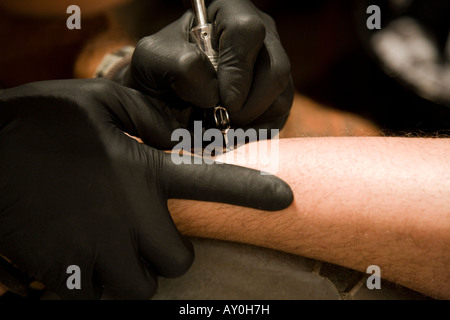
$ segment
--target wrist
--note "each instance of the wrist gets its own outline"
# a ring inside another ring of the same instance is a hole
[[[98,65],[94,73],[94,77],[99,77],[109,79],[120,83],[126,70],[131,62],[132,55],[135,48],[132,46],[127,45],[122,47],[119,49],[110,53],[106,54]]]
[[[117,56],[119,52],[123,52],[125,48],[134,48],[124,41],[103,41],[99,40],[88,46],[83,49],[78,56],[74,68],[74,78],[79,78],[112,77],[119,66],[119,58],[125,58],[120,61],[124,67],[128,61],[124,61],[129,57],[122,56],[122,57]],[[131,62],[131,54],[129,59]]]

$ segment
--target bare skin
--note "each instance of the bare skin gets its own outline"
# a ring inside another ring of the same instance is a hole
[[[272,213],[220,204],[178,200],[171,200],[169,208],[180,231],[187,235],[247,243],[280,250],[340,265],[364,272],[369,265],[378,265],[381,269],[381,277],[435,298],[450,299],[450,275],[447,271],[450,261],[450,168],[448,161],[450,154],[450,139],[360,137],[338,138],[322,138],[281,139],[279,143],[279,170],[275,173],[291,185],[296,200],[287,210]],[[244,148],[237,152],[235,164],[241,164],[247,153]],[[260,163],[268,160],[261,158],[247,166],[267,170]]]

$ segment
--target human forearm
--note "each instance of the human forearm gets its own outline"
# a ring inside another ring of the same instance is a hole
[[[437,298],[450,298],[450,276],[445,271],[450,261],[450,169],[448,162],[450,154],[450,139],[354,138],[305,138],[280,141],[279,168],[277,175],[290,184],[294,192],[295,202],[285,211],[269,213],[219,204],[207,204],[199,202],[176,200],[170,201],[170,209],[179,229],[185,234],[248,243],[277,249],[341,265],[365,272],[368,265],[379,265],[383,279],[390,280]]]

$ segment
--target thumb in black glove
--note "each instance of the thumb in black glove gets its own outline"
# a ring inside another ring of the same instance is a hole
[[[277,210],[287,207],[292,201],[292,192],[284,182],[273,176],[261,176],[258,171],[223,164],[175,165],[168,154],[148,146],[169,135],[167,131],[172,129],[153,105],[157,103],[139,92],[107,80],[62,80],[33,83],[2,91],[0,97],[0,254],[8,258],[18,268],[64,298],[96,299],[106,293],[109,297],[142,299],[152,297],[157,287],[157,276],[172,277],[182,275],[191,265],[194,255],[190,242],[178,232],[167,209],[167,198],[180,198],[222,202],[268,210]],[[81,289],[69,289],[66,284],[67,267],[77,265],[81,271]],[[123,133],[125,132],[141,138],[146,144],[141,144]]]

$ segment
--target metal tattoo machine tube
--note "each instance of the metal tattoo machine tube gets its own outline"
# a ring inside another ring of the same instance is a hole
[[[208,57],[217,72],[218,62],[218,53],[215,48],[215,36],[213,24],[209,23],[207,16],[205,3],[204,0],[191,0],[192,5],[195,16],[196,24],[191,30],[190,34],[192,39],[206,56]],[[215,106],[214,111],[214,118],[216,126],[223,134],[226,147],[228,147],[227,133],[230,128],[230,121],[228,111],[223,107],[219,106]]]

